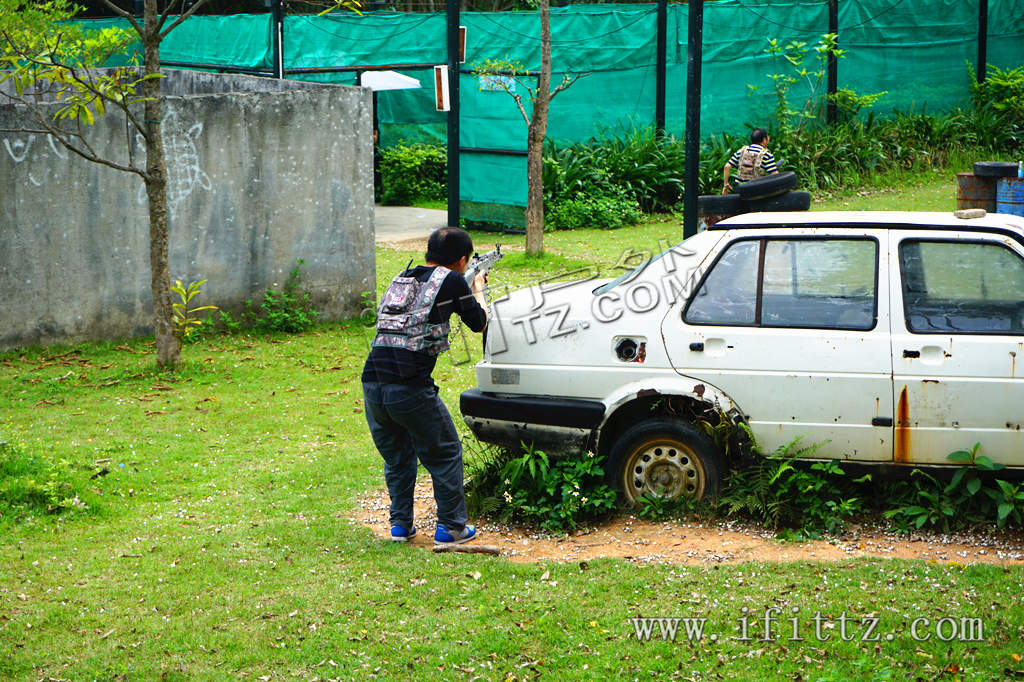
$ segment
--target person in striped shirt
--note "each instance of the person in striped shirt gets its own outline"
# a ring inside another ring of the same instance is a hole
[[[778,173],[778,168],[775,158],[767,148],[770,138],[768,132],[761,128],[755,128],[750,134],[751,144],[746,145],[735,152],[726,163],[723,170],[723,185],[722,194],[728,194],[730,186],[730,176],[733,169],[737,170],[735,180],[737,185],[766,175]]]

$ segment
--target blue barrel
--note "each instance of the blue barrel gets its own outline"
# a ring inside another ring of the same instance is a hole
[[[1024,217],[1024,178],[1005,177],[998,179],[996,197],[996,209],[998,213],[1014,215]]]

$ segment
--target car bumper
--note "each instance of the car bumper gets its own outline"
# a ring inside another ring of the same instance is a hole
[[[466,423],[479,440],[517,449],[524,443],[551,454],[580,452],[593,449],[598,428],[604,419],[605,407],[601,402],[574,399],[527,396],[497,396],[475,388],[461,394],[460,408]]]

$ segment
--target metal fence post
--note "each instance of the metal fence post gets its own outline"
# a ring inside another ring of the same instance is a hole
[[[838,60],[835,54],[830,52],[827,62],[828,77],[827,88],[828,97],[826,111],[826,120],[829,125],[835,124],[837,120],[837,107],[833,98],[838,90]],[[838,48],[838,35],[839,31],[838,18],[838,0],[829,0],[828,4],[829,18],[829,33],[836,35],[836,45]]]
[[[666,80],[667,58],[667,0],[658,0],[657,10],[656,67],[656,132],[660,136],[665,135],[666,117]]]
[[[282,0],[272,0],[272,51],[273,65],[272,69],[274,78],[282,79],[284,75],[283,56],[283,21],[284,11]]]
[[[460,70],[459,64],[460,50],[459,11],[459,0],[447,0],[447,60],[450,107],[447,120],[448,226],[458,227],[460,223],[460,170],[459,166],[460,136],[459,124],[460,112],[459,90]]]
[[[978,29],[977,82],[981,83],[985,81],[986,76],[987,54],[988,12],[988,0],[979,0]]]
[[[688,37],[685,148],[684,200],[684,239],[697,233],[698,225],[699,168],[702,44],[703,0],[691,0],[688,4]]]

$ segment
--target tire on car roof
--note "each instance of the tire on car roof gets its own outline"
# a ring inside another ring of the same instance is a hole
[[[744,212],[799,211],[809,210],[811,202],[811,193],[798,190],[767,198],[742,202]]]
[[[716,495],[726,470],[724,459],[712,441],[688,422],[672,418],[651,418],[635,424],[617,438],[611,450],[606,478],[611,485],[622,492],[626,501],[635,506],[644,495],[673,499],[683,497],[710,499]]]
[[[776,196],[794,188],[797,184],[797,176],[792,170],[780,173],[773,174],[738,184],[737,192],[743,200],[748,201]]]
[[[986,161],[973,163],[973,169],[974,175],[985,177],[1016,177],[1018,170],[1018,163],[1009,162]]]

